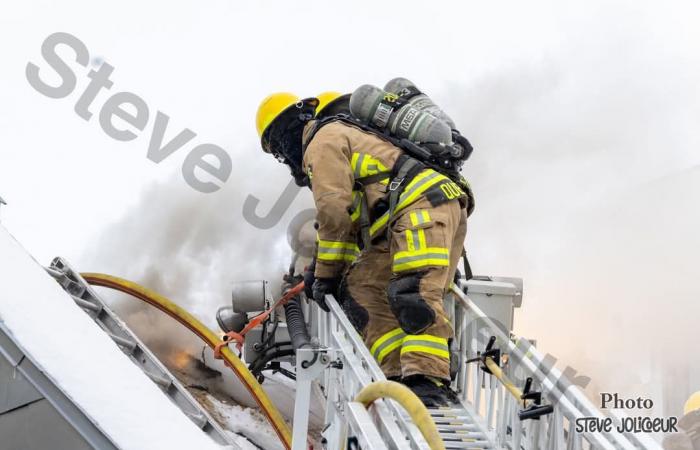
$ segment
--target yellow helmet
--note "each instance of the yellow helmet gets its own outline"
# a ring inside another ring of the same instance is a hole
[[[316,118],[321,119],[339,114],[350,114],[349,105],[350,94],[344,94],[333,91],[328,91],[315,96],[320,101],[315,114]]]
[[[316,110],[316,114],[320,113],[325,107],[338,98],[344,94],[334,91],[327,91],[315,96],[320,101]]]
[[[700,410],[700,391],[697,391],[689,397],[684,406],[684,415],[696,410]]]
[[[277,117],[288,108],[296,104],[300,101],[299,97],[291,93],[285,92],[281,92],[272,94],[265,98],[261,103],[257,111],[256,118],[256,126],[259,137],[262,137],[264,132]]]

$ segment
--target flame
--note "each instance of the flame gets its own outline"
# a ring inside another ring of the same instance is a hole
[[[180,369],[183,369],[190,363],[191,357],[186,351],[178,351],[172,355],[170,359],[174,366]]]

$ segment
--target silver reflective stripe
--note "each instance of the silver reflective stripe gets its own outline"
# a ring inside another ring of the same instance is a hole
[[[362,153],[360,153],[357,159],[355,169],[355,176],[359,178],[361,175],[362,165],[366,155]]]
[[[325,253],[331,253],[340,254],[349,253],[353,253],[356,251],[353,249],[351,249],[339,247],[332,248],[334,247],[323,247],[319,246],[319,251]]]
[[[379,362],[379,356],[383,350],[395,342],[403,340],[406,335],[404,332],[401,333],[388,339],[373,351],[373,355]]]
[[[428,253],[414,256],[407,256],[393,259],[395,265],[427,259],[439,259],[449,261],[449,256],[445,254],[435,253]]]
[[[414,250],[417,251],[422,249],[421,243],[420,240],[420,231],[418,230],[411,230],[413,242]]]
[[[416,346],[427,347],[436,349],[440,350],[449,351],[449,349],[447,345],[440,344],[435,342],[422,340],[404,340],[402,347]]]

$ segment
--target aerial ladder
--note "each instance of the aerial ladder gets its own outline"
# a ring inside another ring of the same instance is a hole
[[[450,346],[454,380],[452,386],[461,401],[449,407],[427,409],[405,386],[387,380],[334,297],[327,296],[328,314],[303,298],[299,284],[301,277],[294,274],[293,264],[285,279],[285,296],[275,302],[267,281],[248,281],[234,286],[232,304],[219,309],[216,318],[225,335],[211,330],[173,302],[131,281],[104,274],[78,273],[63,258],[56,258],[47,270],[71,296],[77,305],[90,315],[126,354],[206,433],[219,443],[228,443],[224,431],[186,391],[97,294],[94,285],[122,291],[166,313],[200,337],[227,364],[252,395],[286,449],[301,450],[310,448],[391,450],[456,449],[497,449],[502,450],[661,449],[654,441],[639,434],[610,432],[578,432],[576,419],[605,416],[560,371],[548,363],[531,341],[512,334],[513,309],[522,300],[522,283],[519,279],[490,277],[455,280],[445,300],[445,308],[456,331]],[[261,386],[270,370],[296,379],[295,406],[291,429]],[[309,410],[320,406],[312,403],[312,390],[323,393],[325,418],[320,438],[309,438]],[[241,349],[245,362],[237,357],[234,348]],[[613,419],[617,424],[624,417],[615,415]]]

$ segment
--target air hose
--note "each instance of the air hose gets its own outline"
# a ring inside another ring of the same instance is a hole
[[[291,299],[284,305],[287,327],[292,345],[295,351],[311,345],[311,340],[307,329],[301,304],[298,296]]]
[[[259,374],[265,367],[269,362],[275,359],[294,355],[295,351],[290,348],[280,348],[278,349],[274,349],[260,356],[249,366],[249,370],[255,375]]]

